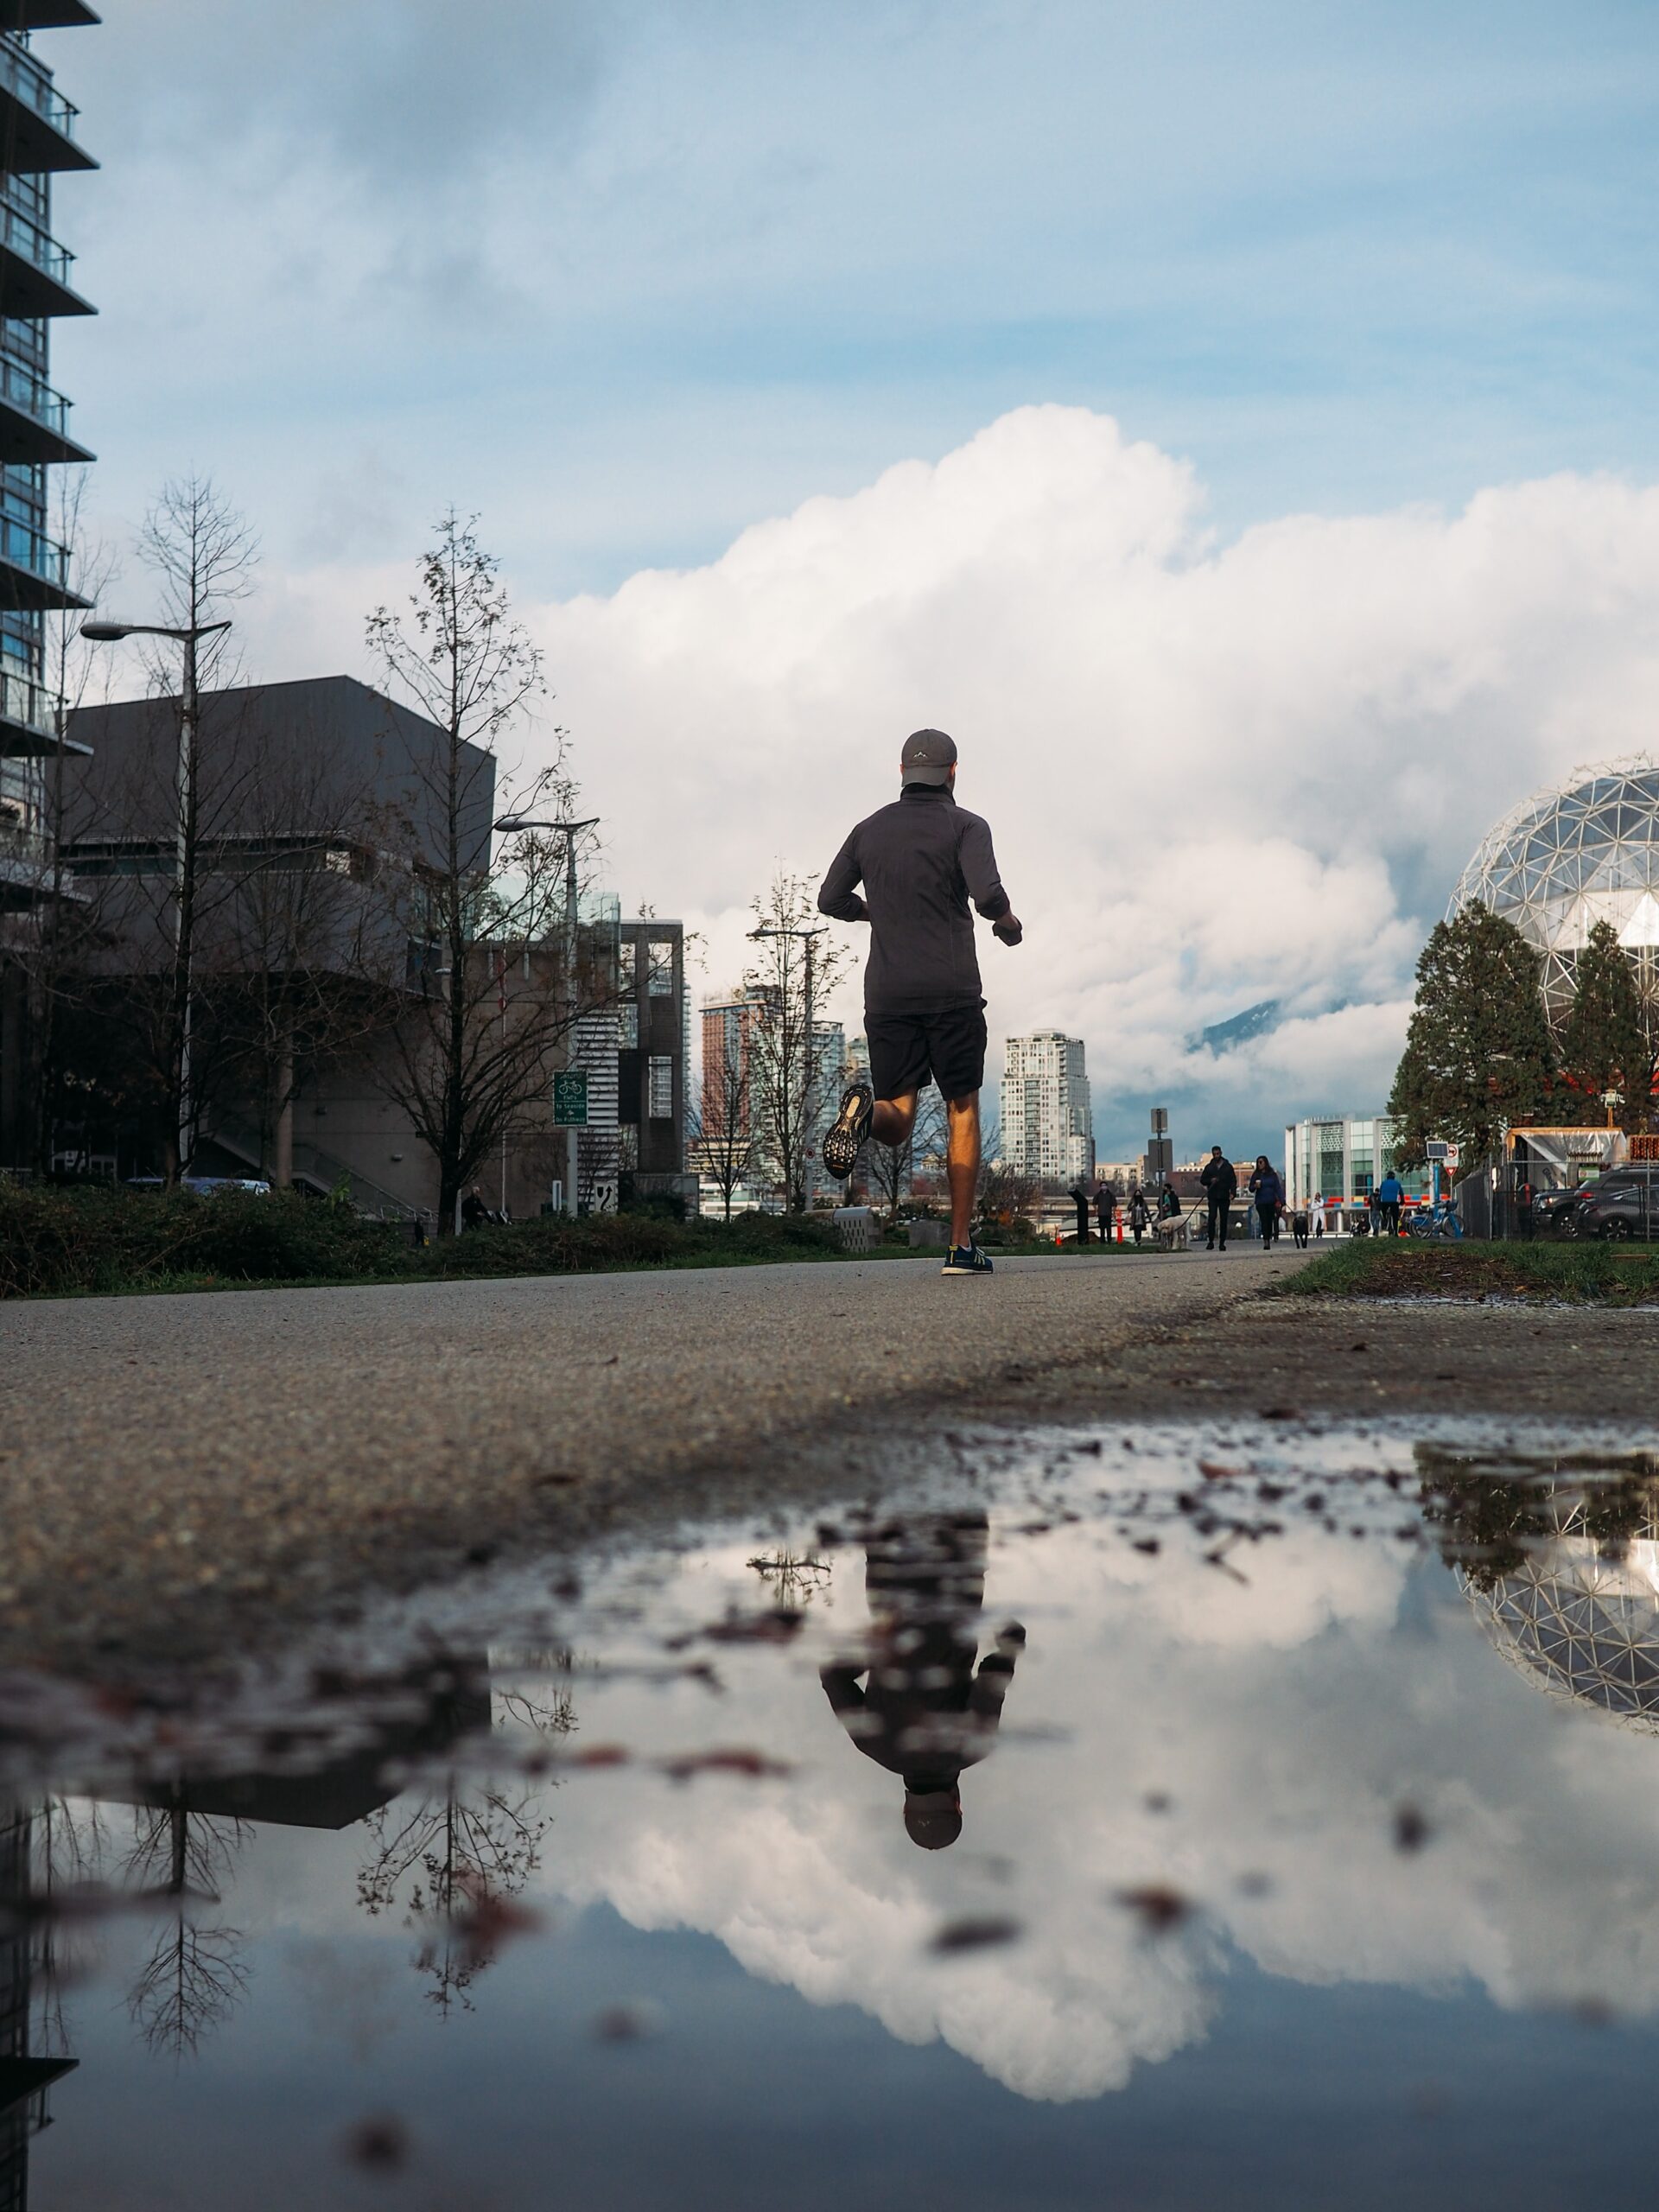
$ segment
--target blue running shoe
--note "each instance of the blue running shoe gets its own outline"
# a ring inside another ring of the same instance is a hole
[[[986,1253],[974,1243],[964,1246],[953,1246],[941,1271],[943,1274],[988,1275],[994,1272],[993,1263]]]

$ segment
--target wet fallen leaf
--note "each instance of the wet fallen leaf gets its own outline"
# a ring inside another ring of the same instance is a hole
[[[1236,1476],[1238,1470],[1222,1464],[1202,1459],[1197,1462],[1198,1471],[1207,1479],[1214,1480],[1230,1479]]]
[[[944,1923],[933,1936],[928,1948],[937,1955],[950,1955],[1000,1945],[1018,1939],[1023,1932],[1020,1923],[1012,1917],[988,1916],[977,1917],[967,1916]]]
[[[1148,1935],[1164,1935],[1187,1919],[1192,1910],[1191,1901],[1171,1885],[1151,1884],[1116,1892],[1116,1902],[1135,1913]]]
[[[1138,1552],[1151,1555],[1158,1554],[1161,1548],[1160,1540],[1154,1537],[1146,1537],[1134,1541],[1132,1548]]]
[[[1432,1831],[1422,1812],[1414,1804],[1405,1803],[1396,1808],[1394,1820],[1394,1840],[1395,1848],[1402,1853],[1410,1853],[1421,1850],[1428,1840]]]
[[[804,1622],[804,1614],[797,1609],[779,1606],[754,1615],[728,1614],[724,1619],[704,1629],[702,1633],[707,1639],[722,1643],[785,1643],[799,1632]]]
[[[749,1748],[728,1748],[687,1754],[664,1763],[663,1771],[674,1781],[684,1781],[699,1773],[722,1772],[738,1774],[752,1779],[788,1776],[793,1768]]]
[[[648,2000],[630,2000],[608,2006],[595,2015],[591,2028],[595,2039],[610,2044],[624,2044],[642,2041],[662,2031],[666,2018],[660,2006]]]
[[[380,2115],[364,2120],[347,2130],[341,2142],[341,2155],[346,2161],[369,2170],[388,2173],[400,2171],[407,2162],[409,2149],[408,2133],[402,2121],[391,2115]]]

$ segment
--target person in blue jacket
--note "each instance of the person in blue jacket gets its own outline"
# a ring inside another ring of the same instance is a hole
[[[1376,1187],[1379,1231],[1392,1236],[1398,1236],[1401,1225],[1401,1211],[1404,1196],[1403,1186],[1391,1169]]]

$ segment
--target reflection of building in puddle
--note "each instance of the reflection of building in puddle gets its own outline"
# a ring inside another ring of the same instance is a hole
[[[1629,1726],[1659,1734],[1659,1466],[1648,1453],[1622,1457],[1613,1466],[1586,1453],[1522,1467],[1445,1453],[1427,1446],[1418,1448],[1429,1517],[1470,1603],[1500,1654],[1546,1694],[1601,1710]]]
[[[0,1814],[0,2212],[22,2212],[27,2202],[29,2141],[49,2120],[47,2089],[78,2063],[68,2056],[59,2005],[64,1964],[54,1949],[64,1892],[135,1896],[156,1913],[155,1935],[128,1993],[129,2012],[144,2044],[175,2056],[192,2056],[234,2010],[247,1985],[242,1934],[225,1904],[244,1846],[259,1825],[335,1831],[371,1821],[404,1788],[403,1770],[490,1728],[493,1707],[487,1668],[472,1660],[432,1667],[365,1689],[368,1712],[345,1732],[350,1741],[325,1753],[316,1739],[272,1742],[274,1769],[223,1774],[181,1772],[73,1799],[51,1798],[34,1812]],[[445,1796],[452,1827],[465,1823],[467,1806],[452,1783]],[[130,1825],[124,1834],[107,1815],[109,1806],[129,1808]]]
[[[35,1850],[35,1821],[29,1815],[0,1812],[0,2212],[22,2212],[27,2204],[29,2141],[51,2121],[47,2093],[52,2084],[78,2063],[54,2047],[57,2041],[38,2001],[37,1978],[49,1979],[50,1923],[31,1911],[31,1872]]]
[[[994,1650],[976,1669],[988,1544],[988,1521],[983,1514],[957,1514],[890,1522],[867,1541],[866,1592],[871,1622],[868,1654],[830,1662],[820,1677],[834,1710],[859,1750],[903,1779],[905,1826],[912,1840],[922,1848],[938,1849],[952,1845],[963,1829],[959,1775],[989,1752],[1025,1632],[1016,1623],[1003,1627]]]

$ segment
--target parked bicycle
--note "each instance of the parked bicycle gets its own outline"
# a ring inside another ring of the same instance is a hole
[[[1408,1224],[1408,1234],[1414,1237],[1460,1240],[1465,1234],[1455,1201],[1444,1198],[1434,1206],[1414,1209]]]

